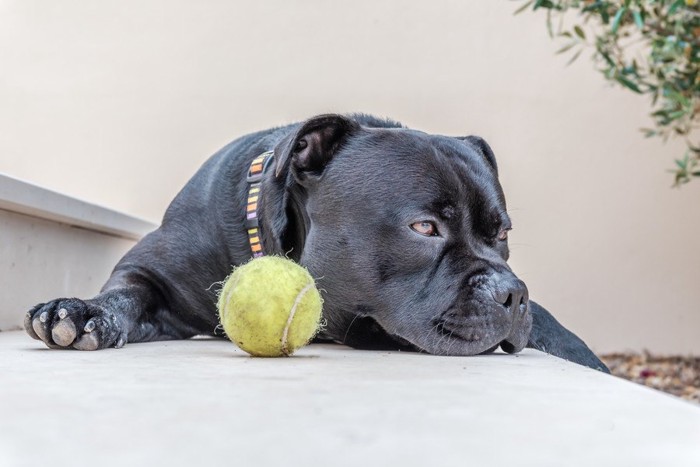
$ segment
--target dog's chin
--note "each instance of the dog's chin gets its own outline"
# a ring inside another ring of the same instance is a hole
[[[519,328],[500,343],[500,346],[503,351],[510,354],[519,352],[524,349],[527,345],[531,331],[532,323],[531,315],[528,313],[525,318],[523,323]]]
[[[436,355],[457,356],[469,356],[490,353],[500,346],[506,353],[516,353],[524,349],[528,342],[532,324],[532,318],[528,307],[525,307],[517,318],[515,323],[503,316],[499,316],[494,319],[479,319],[473,320],[462,318],[450,318],[450,313],[443,313],[438,320],[432,322],[427,332],[416,335],[406,336],[395,336],[422,351]],[[494,314],[500,314],[500,310]]]
[[[482,338],[474,339],[474,335],[466,337],[457,334],[453,332],[444,333],[437,331],[432,331],[428,334],[416,339],[407,339],[401,336],[401,339],[408,342],[420,351],[436,355],[451,356],[470,356],[488,353],[496,349],[505,339],[499,337],[493,338]]]

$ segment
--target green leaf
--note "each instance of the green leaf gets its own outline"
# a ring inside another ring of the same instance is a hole
[[[676,173],[674,187],[678,188],[683,184],[688,182],[689,181],[687,177],[684,173]]]
[[[676,0],[671,6],[668,11],[668,15],[671,15],[675,13],[678,9],[680,7],[684,4],[684,0]]]
[[[682,118],[687,113],[684,111],[676,111],[668,114],[668,118],[671,120],[676,120]]]
[[[689,101],[686,97],[679,93],[674,91],[669,91],[667,95],[665,97],[681,105],[682,106],[689,106],[690,102]]]
[[[578,37],[579,37],[583,40],[585,40],[585,34],[583,30],[580,26],[576,25],[575,27],[574,25],[574,31]]]
[[[627,8],[623,6],[618,10],[613,19],[611,30],[613,34],[616,34],[620,25],[621,20],[623,16],[627,10]]]
[[[580,56],[584,49],[582,48],[578,50],[566,64],[567,66],[570,65]]]
[[[616,78],[617,81],[624,86],[629,89],[637,93],[641,94],[643,93],[641,89],[633,82],[623,76],[619,75]]]
[[[528,1],[518,8],[516,10],[513,14],[515,15],[519,14],[525,10],[530,6],[533,4],[534,0],[528,0]]]
[[[621,73],[625,75],[632,75],[636,77],[639,77],[636,66],[634,65],[629,65],[622,68]]]
[[[612,60],[608,53],[602,51],[598,51],[611,68],[615,68],[616,66],[615,62]]]
[[[533,8],[535,10],[539,8],[544,8],[551,9],[555,7],[554,3],[550,0],[536,0],[535,4]]]
[[[578,44],[575,41],[564,46],[555,52],[556,54],[560,54],[566,52]]]
[[[642,30],[644,26],[644,22],[641,14],[639,10],[634,10],[633,13],[634,20],[637,26],[640,30]]]

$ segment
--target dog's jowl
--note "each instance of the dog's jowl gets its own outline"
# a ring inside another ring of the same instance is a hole
[[[324,298],[325,327],[318,339],[368,349],[407,349],[441,355],[476,355],[500,348],[512,354],[528,346],[604,371],[605,367],[580,339],[560,325],[547,311],[529,299],[528,288],[508,266],[508,232],[512,228],[499,180],[495,156],[486,142],[477,136],[447,137],[408,129],[397,123],[364,115],[320,115],[301,123],[247,135],[229,144],[208,160],[170,204],[160,228],[143,238],[118,264],[99,295],[90,299],[62,298],[40,304],[27,313],[24,326],[30,335],[51,347],[93,350],[136,342],[187,338],[198,334],[221,335],[217,325],[215,284],[225,278],[233,265],[242,264],[255,255],[286,255],[307,267],[318,282]]]

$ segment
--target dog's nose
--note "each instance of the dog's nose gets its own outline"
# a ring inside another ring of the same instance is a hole
[[[494,300],[512,312],[518,311],[521,305],[526,305],[529,299],[528,290],[524,282],[517,278],[511,273],[505,274],[498,274],[492,277],[492,288],[491,292]]]

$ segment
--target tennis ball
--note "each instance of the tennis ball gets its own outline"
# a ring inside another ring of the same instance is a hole
[[[318,330],[321,318],[322,300],[312,277],[306,269],[293,261],[277,256],[262,256],[234,269],[233,273],[227,278],[219,296],[218,307],[220,320],[227,335],[236,345],[253,356],[268,357],[288,356],[311,340]]]

